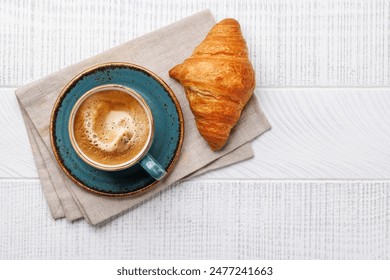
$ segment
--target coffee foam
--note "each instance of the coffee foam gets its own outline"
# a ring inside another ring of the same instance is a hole
[[[109,112],[106,118],[102,124],[104,128],[100,138],[95,130],[94,131],[96,117],[93,116],[95,110],[85,112],[85,117],[84,124],[86,131],[87,137],[93,145],[99,149],[105,152],[120,152],[124,151],[128,149],[135,144],[133,142],[136,137],[133,137],[136,132],[135,125],[134,121],[131,115],[126,112],[122,111],[113,111]]]
[[[75,118],[75,137],[79,147],[90,158],[100,163],[107,164],[117,164],[128,161],[137,155],[143,148],[146,144],[150,128],[149,122],[146,113],[140,104],[132,97],[126,93],[118,91],[109,90],[97,93],[87,98],[80,107]]]

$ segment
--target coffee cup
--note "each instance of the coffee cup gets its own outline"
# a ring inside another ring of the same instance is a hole
[[[138,163],[148,173],[157,180],[161,180],[167,173],[164,169],[148,152],[152,144],[154,135],[154,124],[152,112],[143,97],[133,89],[121,85],[113,84],[99,86],[91,89],[82,95],[71,110],[68,128],[71,144],[75,151],[82,160],[89,165],[95,168],[106,171],[118,171],[126,169]]]

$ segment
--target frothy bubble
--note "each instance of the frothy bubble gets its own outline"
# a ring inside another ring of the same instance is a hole
[[[122,111],[110,111],[104,118],[98,115],[98,111],[91,108],[84,113],[84,126],[86,135],[91,143],[93,143],[95,147],[105,152],[122,152],[132,147],[137,142],[139,142],[139,129],[136,128],[140,125],[128,112]]]

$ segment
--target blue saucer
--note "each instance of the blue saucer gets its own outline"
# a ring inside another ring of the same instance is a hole
[[[124,63],[109,63],[99,65],[85,71],[74,78],[63,90],[59,96],[53,108],[50,125],[51,143],[54,154],[62,170],[76,183],[83,188],[100,194],[118,196],[138,193],[152,187],[158,182],[147,173],[142,167],[137,164],[125,170],[112,172],[104,171],[93,168],[80,159],[71,145],[68,130],[68,124],[71,110],[78,99],[86,92],[95,87],[107,84],[120,84],[133,89],[141,95],[149,105],[153,115],[155,126],[154,139],[149,152],[168,172],[171,170],[179,155],[184,135],[184,122],[180,106],[173,92],[163,80],[149,70],[136,65]]]

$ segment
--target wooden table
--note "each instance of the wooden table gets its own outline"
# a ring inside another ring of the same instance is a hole
[[[385,0],[371,1],[356,0],[346,1],[273,1],[205,0],[188,2],[182,1],[26,1],[0,0],[0,258],[69,259],[119,259],[123,258],[146,259],[261,258],[284,259],[389,259],[390,175],[390,71],[389,46],[390,2]],[[273,129],[254,141],[255,158],[199,177],[174,186],[133,210],[99,227],[93,227],[82,221],[70,223],[65,220],[54,221],[50,216],[40,185],[25,129],[14,93],[15,88],[131,39],[206,8],[210,9],[217,20],[232,16],[240,21],[257,75],[256,93]]]

